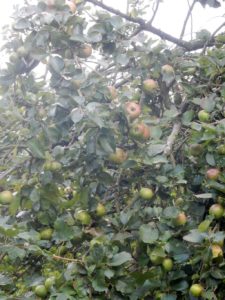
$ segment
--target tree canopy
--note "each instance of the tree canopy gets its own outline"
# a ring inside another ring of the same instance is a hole
[[[205,30],[198,32],[194,38],[188,41],[184,39],[186,28],[197,2],[215,9],[221,5],[219,0],[191,0],[179,39],[153,26],[162,1],[127,0],[127,13],[122,12],[97,0],[40,0],[35,5],[26,0],[24,6],[15,8],[12,25],[4,27],[2,54],[8,58],[0,73],[0,239],[0,298],[4,300],[31,299],[70,300],[110,299],[117,300],[192,300],[196,299],[223,300],[225,292],[225,262],[224,258],[225,200],[225,36],[222,30],[225,23],[212,33]],[[153,11],[150,20],[145,19],[146,10]]]

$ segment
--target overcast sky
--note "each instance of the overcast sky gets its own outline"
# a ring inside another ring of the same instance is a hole
[[[175,36],[179,36],[182,26],[187,10],[187,0],[164,0],[164,3],[160,4],[158,15],[153,24],[155,26]],[[218,9],[214,9],[209,7],[203,8],[200,4],[196,4],[193,16],[194,24],[194,32],[198,31],[201,29],[205,28],[212,32],[224,21],[225,8],[225,4],[223,1],[222,7]],[[16,4],[23,3],[23,0],[2,0],[0,6],[0,24],[1,28],[6,23],[10,22],[10,16],[13,10],[13,5]],[[104,0],[103,2],[116,8],[122,10],[126,10],[126,0]],[[190,33],[190,26],[187,26],[187,33]],[[191,0],[189,2],[193,2]]]

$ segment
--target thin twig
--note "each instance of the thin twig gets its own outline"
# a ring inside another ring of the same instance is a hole
[[[153,13],[152,17],[148,23],[151,24],[152,24],[155,18],[159,7],[160,1],[161,0],[157,0],[155,10],[153,7]]]
[[[202,51],[202,54],[204,54],[207,47],[210,41],[210,40],[214,39],[215,35],[219,32],[220,29],[225,26],[225,22],[223,22],[211,35],[210,37],[206,42]]]
[[[192,14],[192,12],[196,3],[196,0],[193,0],[192,4],[193,5],[189,6],[189,9],[183,25],[183,26],[180,36],[180,38],[182,41],[185,31],[188,21]],[[189,0],[188,3],[189,5]]]
[[[61,260],[71,262],[76,262],[82,264],[83,264],[83,262],[77,259],[68,258],[59,256],[57,255],[53,255],[53,258],[57,260]]]

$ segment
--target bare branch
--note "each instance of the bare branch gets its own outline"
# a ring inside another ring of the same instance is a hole
[[[160,1],[161,0],[157,0],[155,8],[153,8],[153,13],[152,17],[149,22],[149,24],[152,24],[155,18],[159,7]]]
[[[193,10],[196,3],[196,0],[193,0],[192,4],[189,8],[187,15],[184,22],[182,30],[180,35],[180,39],[182,40],[184,35],[187,24],[189,19],[191,15]]]

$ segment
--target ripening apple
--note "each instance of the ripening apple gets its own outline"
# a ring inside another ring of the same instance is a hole
[[[143,91],[147,94],[151,94],[157,90],[158,89],[158,85],[157,81],[156,81],[152,79],[147,79],[143,81]]]
[[[92,52],[92,48],[91,45],[87,44],[85,44],[81,46],[78,51],[77,56],[81,58],[89,58],[87,57],[91,56]]]
[[[182,212],[178,214],[174,221],[175,223],[175,225],[180,226],[182,226],[186,224],[187,222],[187,217],[184,212]]]
[[[13,200],[14,197],[13,196],[12,192],[7,190],[3,191],[0,193],[0,203],[3,204],[10,204]]]
[[[161,69],[162,74],[166,74],[170,75],[174,74],[174,70],[172,66],[168,64],[164,65],[163,65]]]
[[[164,258],[162,262],[162,265],[163,269],[167,272],[171,271],[173,268],[173,260],[170,258]]]
[[[153,198],[154,194],[153,190],[150,188],[148,188],[142,187],[139,192],[140,197],[145,200],[149,200]]]
[[[209,214],[213,216],[215,219],[219,219],[223,217],[224,213],[224,209],[222,205],[220,204],[214,204],[210,207],[209,212]]]
[[[202,110],[198,112],[198,119],[202,122],[209,122],[210,121],[210,117],[209,113],[204,110]]]
[[[115,152],[110,154],[109,156],[109,160],[112,162],[116,163],[117,164],[122,164],[127,158],[127,151],[126,153],[123,149],[119,148],[116,148]]]
[[[200,297],[202,294],[204,290],[203,286],[200,284],[194,284],[190,287],[190,291],[189,289],[191,295],[195,297]]]
[[[209,169],[208,169],[206,173],[206,177],[211,180],[217,180],[220,174],[220,170],[216,168],[211,168]]]
[[[132,138],[133,137],[134,139],[141,140],[145,140],[149,139],[151,135],[150,128],[146,125],[143,123],[138,123],[133,125],[130,132]]]
[[[133,120],[139,117],[141,113],[141,108],[140,104],[139,104],[135,102],[129,101],[130,102],[126,102],[124,108],[126,115],[132,120]]]
[[[212,255],[213,259],[222,258],[223,256],[223,251],[220,245],[217,245],[215,244],[211,246]]]
[[[102,217],[106,214],[106,210],[105,206],[101,203],[98,203],[96,210],[96,212],[97,216]]]
[[[109,97],[111,100],[115,100],[117,97],[117,91],[115,87],[113,86],[109,86],[107,87],[109,92]]]

